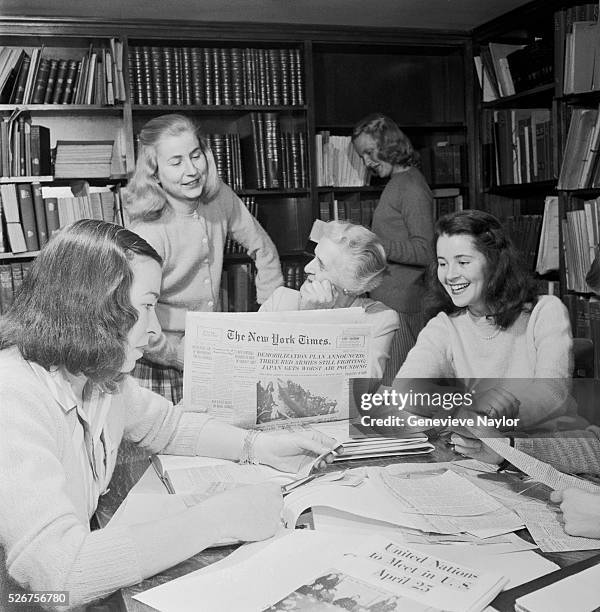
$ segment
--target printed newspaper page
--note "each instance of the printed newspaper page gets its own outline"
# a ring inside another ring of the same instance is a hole
[[[371,327],[365,320],[364,310],[357,308],[344,309],[290,313],[225,313],[189,312],[186,320],[184,382],[184,404],[187,410],[205,412],[227,422],[245,427],[266,427],[349,418],[349,378],[367,376],[370,350]]]

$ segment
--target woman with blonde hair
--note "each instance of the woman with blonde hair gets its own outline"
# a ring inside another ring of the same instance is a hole
[[[256,266],[257,302],[262,303],[283,281],[278,255],[273,242],[237,196],[218,176],[213,156],[207,141],[193,121],[183,115],[172,114],[156,117],[145,124],[139,135],[139,149],[135,172],[128,187],[127,211],[132,229],[152,245],[165,261],[157,313],[164,332],[147,348],[133,375],[142,383],[177,403],[182,397],[183,341],[186,311],[219,311],[219,294],[225,242],[228,234],[245,247]]]
[[[371,297],[396,310],[400,315],[402,331],[397,334],[393,351],[393,370],[397,371],[415,342],[425,322],[423,315],[423,300],[425,292],[425,273],[434,256],[433,245],[433,195],[418,167],[418,156],[409,140],[392,119],[381,114],[372,114],[359,121],[354,128],[352,138],[354,148],[370,171],[387,182],[374,213],[371,230],[380,238],[386,253],[390,274],[389,278],[371,292]]]

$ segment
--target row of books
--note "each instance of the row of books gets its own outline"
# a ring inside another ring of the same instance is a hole
[[[597,28],[599,5],[595,3],[580,4],[559,10],[554,13],[554,63],[556,72],[555,81],[556,86],[555,92],[558,97],[563,94],[584,92],[600,88],[600,53],[598,49],[598,42],[599,33]]]
[[[32,265],[32,261],[24,261],[22,262],[15,262],[0,264],[0,314],[6,314],[14,301],[14,297],[21,286],[25,277]]]
[[[129,60],[129,71],[133,104],[150,105],[301,105],[305,104],[304,91],[303,61],[301,51],[294,48],[263,49],[257,48],[223,48],[131,46]]]
[[[541,215],[522,215],[515,217],[508,217],[505,221],[505,228],[515,247],[519,250],[528,270],[534,271],[537,263],[538,247],[540,240],[540,234],[543,216]]]
[[[32,124],[29,115],[15,111],[0,123],[0,176],[7,177],[32,176],[47,176],[52,174],[51,163],[50,134],[48,127]]]
[[[554,179],[556,174],[554,159],[551,114],[549,109],[508,109],[504,110],[487,111],[484,120],[484,138],[483,142],[484,164],[484,173],[487,186],[531,183]]]
[[[595,199],[584,202],[584,208],[579,210],[566,211],[566,218],[561,220],[562,228],[566,281],[568,290],[585,293],[591,291],[585,281],[586,274],[590,268],[596,254],[596,249],[600,242],[600,199]]]
[[[114,140],[92,141],[60,141],[56,143],[54,166],[54,173],[57,178],[76,178],[80,177],[93,178],[109,178],[115,168],[119,174],[118,154],[115,150],[115,144]],[[116,158],[113,159],[113,152]]]
[[[121,195],[118,188],[85,186],[79,193],[83,195],[75,196],[69,187],[44,187],[35,182],[30,184],[26,183],[9,183],[0,185],[0,253],[9,252],[15,253],[34,252],[43,247],[53,233],[68,224],[80,219],[88,218],[123,223],[121,212]]]
[[[245,188],[266,189],[304,188],[308,183],[308,172],[306,142],[306,135],[304,131],[295,131],[291,128],[283,129],[281,117],[276,113],[266,113],[252,112],[238,120],[237,125],[240,137],[242,161],[244,176]]]
[[[553,78],[553,53],[552,48],[545,40],[539,39],[527,44],[490,43],[480,47],[480,55],[474,57],[475,67],[483,94],[483,101],[486,102],[513,95],[547,83],[551,83]]]
[[[368,184],[369,173],[367,168],[353,146],[349,136],[339,136],[331,135],[329,131],[325,130],[315,134],[315,144],[317,171],[317,186],[364,186]]]
[[[242,254],[246,252],[246,249],[229,235],[228,235],[226,239],[224,250],[224,254]],[[256,218],[258,217],[258,204],[255,197],[251,196],[245,196],[240,198],[250,213]]]
[[[123,47],[121,41],[114,38],[109,40],[109,47],[95,49],[91,43],[88,50],[78,58],[55,58],[47,57],[53,50],[43,47],[30,48],[16,47],[0,47],[0,103],[15,104],[89,104],[112,105],[120,101],[125,101],[126,95],[122,71]]]
[[[421,166],[422,172],[429,183],[435,185],[461,183],[466,174],[464,148],[464,144],[454,143],[445,140],[436,142],[432,147],[423,148],[419,150]]]
[[[379,200],[375,198],[361,198],[359,194],[347,194],[343,197],[336,198],[322,197],[319,204],[319,218],[324,221],[337,220],[347,220],[370,228],[372,221],[373,213]]]
[[[222,270],[219,300],[222,312],[248,312],[257,310],[255,287],[255,267],[250,263],[237,263],[228,265]]]
[[[444,215],[449,214],[463,210],[463,197],[458,188],[439,188],[432,190],[433,196],[433,219],[435,220]]]
[[[558,183],[558,188],[568,190],[592,187],[600,187],[600,160],[598,153],[600,142],[600,116],[598,108],[574,108],[572,112]]]
[[[292,289],[299,290],[304,282],[305,278],[304,268],[305,264],[301,262],[282,262],[282,270],[285,286]]]
[[[588,338],[592,339],[594,346],[594,378],[600,378],[600,300],[594,297],[589,297],[572,294],[566,294],[563,298],[569,311],[573,336],[577,338]]]

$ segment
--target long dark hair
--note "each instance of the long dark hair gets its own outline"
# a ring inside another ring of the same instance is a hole
[[[133,276],[131,261],[137,255],[149,257],[162,265],[162,258],[146,241],[133,232],[115,224],[92,220],[82,220],[64,228],[52,238],[39,254],[7,314],[0,319],[0,350],[15,345],[24,358],[35,362],[46,368],[63,367],[73,374],[81,374],[113,391],[123,376],[121,372],[125,357],[127,334],[139,317],[130,300],[130,292]]]
[[[501,223],[495,216],[481,210],[467,210],[440,217],[435,226],[435,235],[436,243],[440,236],[466,235],[472,238],[474,247],[486,258],[488,278],[485,289],[484,300],[496,325],[504,329],[512,325],[522,312],[531,312],[537,297],[532,277],[525,267],[523,259],[507,235]],[[430,288],[427,301],[427,310],[430,317],[440,312],[451,314],[459,312],[464,308],[456,307],[448,294],[437,278],[437,261],[431,265],[429,277]]]

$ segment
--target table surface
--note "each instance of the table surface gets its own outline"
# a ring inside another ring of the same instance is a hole
[[[204,550],[187,560],[163,572],[130,587],[122,589],[121,594],[123,608],[128,612],[150,612],[154,609],[133,599],[134,595],[219,561],[227,556],[239,546],[234,545]],[[147,456],[126,446],[121,452],[118,471],[113,478],[110,495],[105,496],[99,510],[101,524],[106,524],[106,519],[112,515],[131,487],[148,467]],[[458,456],[441,440],[435,440],[435,449],[430,455],[386,458],[343,462],[330,465],[327,470],[336,470],[342,467],[355,467],[367,465],[382,466],[400,462],[418,462],[429,463],[456,460]],[[539,553],[554,562],[562,568],[578,562],[584,561],[599,553],[595,551],[577,551],[558,553]],[[497,610],[502,611],[514,611],[512,603],[505,597],[498,600]],[[523,530],[518,534],[532,541],[527,531]]]

